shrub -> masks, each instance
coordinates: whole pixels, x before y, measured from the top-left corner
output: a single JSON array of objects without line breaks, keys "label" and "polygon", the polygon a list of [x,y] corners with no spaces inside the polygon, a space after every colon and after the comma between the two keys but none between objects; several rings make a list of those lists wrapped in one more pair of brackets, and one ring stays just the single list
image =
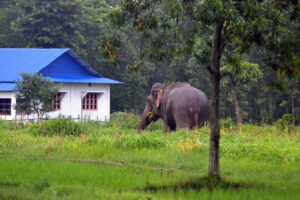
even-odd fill
[{"label": "shrub", "polygon": [[220,127],[221,127],[226,130],[230,131],[232,128],[234,124],[233,120],[229,117],[225,119],[220,119]]},{"label": "shrub", "polygon": [[[131,113],[121,112],[114,112],[116,113],[112,113],[111,116],[110,121],[103,126],[107,128],[113,127],[114,128],[118,127],[122,129],[136,129],[139,123],[140,123],[141,117],[137,115]],[[158,122],[152,123],[148,126],[147,130],[151,131],[160,130],[164,130],[163,121],[161,120],[156,121]]]},{"label": "shrub", "polygon": [[123,129],[135,129],[138,125],[140,121],[140,117],[136,115],[130,113],[120,112],[116,112],[111,114],[110,121],[104,125],[106,126],[104,127],[119,127]]},{"label": "shrub", "polygon": [[34,123],[30,126],[29,131],[31,134],[36,135],[50,136],[57,135],[72,135],[77,136],[83,133],[84,132],[84,128],[82,124],[74,121],[70,119],[60,118],[56,119],[51,119],[47,121],[42,121]]},{"label": "shrub", "polygon": [[291,114],[283,114],[285,115],[281,115],[283,116],[275,122],[274,123],[275,126],[279,129],[283,131],[285,130],[289,133],[290,133],[293,127],[293,123],[292,116]]}]

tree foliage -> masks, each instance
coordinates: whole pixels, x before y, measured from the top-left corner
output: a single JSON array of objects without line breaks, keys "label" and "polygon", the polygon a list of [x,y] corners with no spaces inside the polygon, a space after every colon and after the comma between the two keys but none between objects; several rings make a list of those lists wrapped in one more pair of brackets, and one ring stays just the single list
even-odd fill
[{"label": "tree foliage", "polygon": [[[256,83],[258,79],[258,78],[262,76],[262,73],[259,68],[258,64],[249,63],[249,62],[236,61],[235,63],[230,65],[226,65],[221,68],[221,72],[228,77],[228,81],[224,79],[222,83],[225,88],[230,88],[232,92],[232,96],[235,107],[236,116],[238,125],[239,124],[243,124],[243,120],[241,114],[242,110],[240,108],[238,97],[238,90],[239,92],[241,86],[245,87],[244,88],[244,89],[248,89],[251,84]],[[245,115],[245,112],[242,113]]]},{"label": "tree foliage", "polygon": [[54,109],[53,104],[55,100],[55,95],[59,92],[60,85],[56,84],[40,75],[36,74],[31,74],[21,73],[21,79],[15,81],[16,85],[15,89],[17,92],[16,98],[18,103],[15,105],[15,109],[20,112],[23,112],[27,114],[31,114],[33,113],[37,114],[39,120],[45,113],[55,110]]},{"label": "tree foliage", "polygon": [[[224,62],[236,68],[230,72],[240,75],[238,67],[242,66],[236,58],[243,54],[247,53],[251,47],[255,46],[266,50],[268,59],[263,61],[277,71],[278,75],[286,75],[290,78],[299,77],[297,61],[299,47],[295,47],[294,44],[299,44],[300,41],[287,25],[298,17],[293,13],[297,12],[298,2],[292,1],[281,1],[279,2],[270,0],[262,1],[225,1],[218,0],[208,1],[204,0],[200,1],[194,0],[189,1],[169,0],[140,1],[124,0],[120,5],[120,7],[111,12],[110,18],[113,23],[120,27],[129,26],[136,30],[143,44],[139,46],[139,53],[133,66],[136,70],[143,66],[143,60],[155,60],[160,61],[180,54],[185,56],[196,52],[194,48],[198,37],[207,49],[201,50],[205,53],[196,57],[202,64],[206,65],[210,73],[211,99],[211,116],[210,121],[211,131],[210,144],[209,175],[219,177],[219,141],[220,137],[219,122],[219,94],[220,80],[222,76],[220,69],[221,62]],[[118,43],[112,43],[108,40],[104,42],[104,48],[109,58],[114,61],[118,59],[116,55],[116,51],[122,43],[122,39],[114,37],[110,40]],[[108,45],[113,46],[108,49]],[[237,96],[235,89],[235,97]]]},{"label": "tree foliage", "polygon": [[82,39],[82,35],[80,33],[80,28],[79,23],[73,23],[80,20],[80,15],[79,15],[81,7],[78,1],[67,1],[61,0],[45,1],[31,0],[33,1],[21,0],[16,4],[21,8],[23,12],[22,13],[15,22],[15,29],[19,32],[21,36],[26,42],[26,47],[38,47],[42,48],[57,47],[72,47],[76,49],[76,47],[72,41],[77,40],[79,44]]}]

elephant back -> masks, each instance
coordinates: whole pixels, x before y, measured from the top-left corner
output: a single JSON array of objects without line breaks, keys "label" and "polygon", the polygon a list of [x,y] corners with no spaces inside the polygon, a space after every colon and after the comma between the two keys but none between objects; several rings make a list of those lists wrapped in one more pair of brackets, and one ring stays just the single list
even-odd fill
[{"label": "elephant back", "polygon": [[208,100],[204,92],[191,86],[188,84],[183,84],[176,87],[175,87],[169,92],[167,104],[167,109],[176,110],[180,109],[182,111],[192,115],[197,114],[198,114],[199,118],[199,121],[206,121],[208,117],[209,113],[209,105]]}]

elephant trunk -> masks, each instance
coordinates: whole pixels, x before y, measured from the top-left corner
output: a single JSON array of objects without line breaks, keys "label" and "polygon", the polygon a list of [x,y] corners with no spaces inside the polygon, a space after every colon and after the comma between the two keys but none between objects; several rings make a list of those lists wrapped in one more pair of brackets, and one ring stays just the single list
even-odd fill
[{"label": "elephant trunk", "polygon": [[149,112],[151,112],[150,105],[147,103],[145,107],[144,111],[142,115],[141,121],[137,128],[137,130],[141,130],[146,128],[151,122],[151,120],[149,116]]}]

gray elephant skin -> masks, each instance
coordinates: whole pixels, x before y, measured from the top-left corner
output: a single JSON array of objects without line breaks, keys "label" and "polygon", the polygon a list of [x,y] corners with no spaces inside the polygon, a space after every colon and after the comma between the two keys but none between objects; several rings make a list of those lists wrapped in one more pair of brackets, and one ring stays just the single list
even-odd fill
[{"label": "gray elephant skin", "polygon": [[176,83],[168,85],[164,85],[160,83],[155,83],[152,87],[149,95],[147,98],[146,106],[142,115],[141,121],[137,128],[139,130],[145,129],[150,123],[162,118],[165,128],[167,132],[173,131],[177,129],[192,129],[201,127],[208,118],[209,112],[209,104],[206,95],[201,91],[197,89],[186,83]]}]

